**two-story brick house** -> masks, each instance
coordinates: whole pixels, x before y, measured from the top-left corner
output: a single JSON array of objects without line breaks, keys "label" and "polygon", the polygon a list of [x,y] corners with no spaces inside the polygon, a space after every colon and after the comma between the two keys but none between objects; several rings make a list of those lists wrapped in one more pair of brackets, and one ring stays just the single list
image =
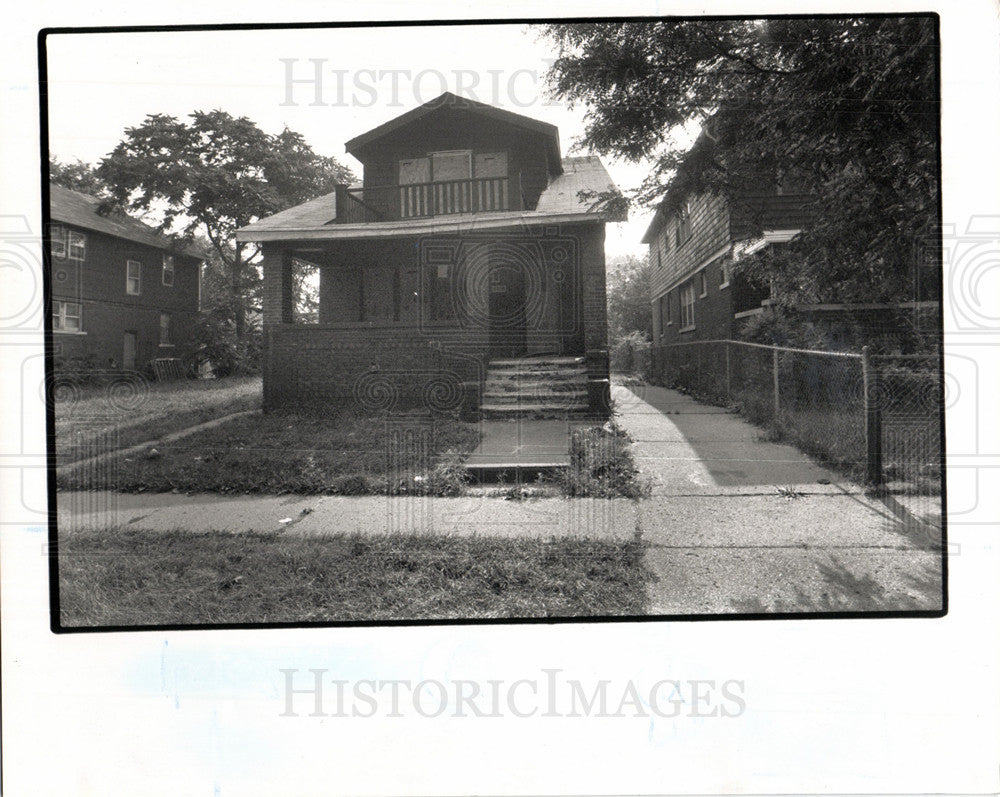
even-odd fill
[{"label": "two-story brick house", "polygon": [[[421,404],[436,407],[476,406],[498,413],[521,410],[599,410],[608,406],[608,377],[604,239],[606,222],[621,220],[593,195],[617,190],[597,157],[562,158],[557,128],[529,117],[447,93],[348,141],[345,149],[363,163],[363,181],[262,220],[237,232],[239,240],[260,242],[263,251],[264,401],[266,409],[288,401],[352,399],[365,406],[387,408]],[[292,263],[310,263],[319,272],[318,324],[294,322]]]},{"label": "two-story brick house", "polygon": [[146,224],[122,214],[98,214],[99,199],[54,184],[50,186],[50,272],[53,351],[56,362],[85,361],[99,369],[145,370],[154,358],[172,358],[190,342],[198,314],[201,258],[194,249],[180,247]]},{"label": "two-story brick house", "polygon": [[768,245],[779,245],[797,236],[807,219],[805,197],[799,194],[784,194],[776,190],[744,196],[739,202],[730,202],[711,192],[681,194],[669,191],[642,239],[649,247],[654,344],[666,345],[696,340],[730,339],[736,336],[739,318],[760,312],[770,293],[750,284],[732,268],[739,258]]}]

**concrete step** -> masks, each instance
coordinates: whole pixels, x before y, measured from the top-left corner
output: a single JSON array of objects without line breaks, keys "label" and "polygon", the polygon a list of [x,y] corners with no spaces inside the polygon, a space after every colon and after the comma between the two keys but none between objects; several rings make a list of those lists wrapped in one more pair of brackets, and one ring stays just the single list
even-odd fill
[{"label": "concrete step", "polygon": [[586,360],[581,356],[539,356],[537,357],[507,358],[490,361],[489,368],[524,368],[528,369],[542,367],[557,367],[583,365]]},{"label": "concrete step", "polygon": [[578,390],[586,390],[587,380],[542,380],[535,382],[518,382],[499,380],[488,378],[483,389],[487,393],[495,392],[500,393],[532,393],[541,391],[556,392],[572,392]]},{"label": "concrete step", "polygon": [[588,410],[588,402],[580,402],[569,405],[553,405],[541,403],[509,405],[502,405],[491,403],[481,405],[480,409],[484,418],[499,419],[532,418],[561,418],[569,416],[578,416],[586,414]]},{"label": "concrete step", "polygon": [[556,368],[527,370],[507,368],[488,368],[487,374],[498,378],[511,379],[526,379],[533,380],[571,378],[577,378],[586,379],[588,374],[584,368]]},{"label": "concrete step", "polygon": [[585,389],[558,391],[510,391],[506,392],[486,391],[483,395],[484,403],[546,403],[563,404],[575,400],[586,401],[589,392]]}]

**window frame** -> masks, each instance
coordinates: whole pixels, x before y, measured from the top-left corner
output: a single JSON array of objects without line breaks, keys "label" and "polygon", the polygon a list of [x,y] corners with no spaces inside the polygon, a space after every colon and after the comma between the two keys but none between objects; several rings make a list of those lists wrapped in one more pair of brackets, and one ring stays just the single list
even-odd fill
[{"label": "window frame", "polygon": [[55,224],[50,227],[49,239],[51,255],[55,258],[62,259],[66,259],[67,255],[67,243],[68,231],[65,226]]},{"label": "window frame", "polygon": [[[52,313],[53,323],[53,331],[58,333],[67,334],[84,334],[82,319],[82,303],[65,300],[59,300],[57,299],[53,301]],[[73,318],[77,319],[77,329],[70,329],[66,327],[66,318]],[[77,308],[76,314],[70,314],[67,309],[72,305]]]},{"label": "window frame", "polygon": [[695,329],[695,292],[693,280],[689,280],[680,287],[679,318],[680,332],[687,332]]},{"label": "window frame", "polygon": [[159,333],[159,347],[173,347],[170,337],[170,331],[172,320],[172,316],[170,313],[160,312]]},{"label": "window frame", "polygon": [[[162,258],[162,266],[161,279],[162,285],[173,288],[175,279],[175,268],[174,255],[167,253],[163,253]],[[168,273],[170,277],[169,282],[167,280]]]},{"label": "window frame", "polygon": [[[137,260],[127,259],[126,264],[126,295],[141,296],[142,267],[142,262]],[[130,270],[133,263],[137,268],[137,275],[133,278],[130,273]],[[131,285],[134,278],[136,286],[136,291],[131,291]]]},{"label": "window frame", "polygon": [[[86,258],[86,250],[87,236],[83,233],[73,230],[68,230],[66,250],[66,257],[68,259],[80,262],[84,262]],[[79,249],[78,253],[73,250]]]},{"label": "window frame", "polygon": [[675,215],[675,242],[678,249],[693,237],[693,233],[691,219],[692,201],[686,198]]}]

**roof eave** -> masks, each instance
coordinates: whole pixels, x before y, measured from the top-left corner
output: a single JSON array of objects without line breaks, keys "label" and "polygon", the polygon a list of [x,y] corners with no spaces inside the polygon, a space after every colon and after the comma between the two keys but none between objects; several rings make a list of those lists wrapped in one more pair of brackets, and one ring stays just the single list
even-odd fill
[{"label": "roof eave", "polygon": [[476,215],[463,215],[445,220],[440,217],[432,217],[416,223],[377,222],[263,230],[255,230],[251,227],[244,228],[236,232],[237,242],[268,242],[294,240],[343,240],[357,238],[402,237],[416,234],[458,232],[525,227],[549,224],[563,224],[593,222],[606,223],[617,221],[610,212],[596,212],[556,213],[521,213],[513,216],[487,217]]}]

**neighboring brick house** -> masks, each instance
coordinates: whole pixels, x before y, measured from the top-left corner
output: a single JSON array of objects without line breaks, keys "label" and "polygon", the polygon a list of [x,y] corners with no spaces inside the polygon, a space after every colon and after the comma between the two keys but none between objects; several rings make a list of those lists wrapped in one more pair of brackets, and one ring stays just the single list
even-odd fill
[{"label": "neighboring brick house", "polygon": [[[238,240],[260,242],[264,257],[264,407],[292,401],[353,399],[365,406],[386,408],[425,404],[435,407],[478,406],[485,410],[524,409],[607,410],[608,376],[604,238],[605,223],[621,217],[585,194],[617,191],[597,157],[562,158],[556,127],[527,117],[447,93],[347,142],[346,149],[363,164],[363,181],[239,229]],[[309,263],[319,271],[318,324],[295,323],[292,263]],[[546,374],[547,379],[529,379],[527,371]]]},{"label": "neighboring brick house", "polygon": [[798,194],[763,193],[745,196],[740,203],[732,204],[710,192],[680,196],[668,194],[641,240],[649,246],[654,344],[666,345],[696,340],[730,339],[736,336],[738,319],[762,311],[762,302],[770,298],[767,291],[751,285],[733,270],[734,261],[765,246],[787,242],[798,233],[807,219],[804,198]]},{"label": "neighboring brick house", "polygon": [[201,256],[191,248],[182,248],[146,224],[122,214],[99,215],[97,198],[53,184],[50,188],[51,313],[55,363],[73,362],[103,369],[146,370],[153,359],[175,357],[191,343],[199,306]]}]

